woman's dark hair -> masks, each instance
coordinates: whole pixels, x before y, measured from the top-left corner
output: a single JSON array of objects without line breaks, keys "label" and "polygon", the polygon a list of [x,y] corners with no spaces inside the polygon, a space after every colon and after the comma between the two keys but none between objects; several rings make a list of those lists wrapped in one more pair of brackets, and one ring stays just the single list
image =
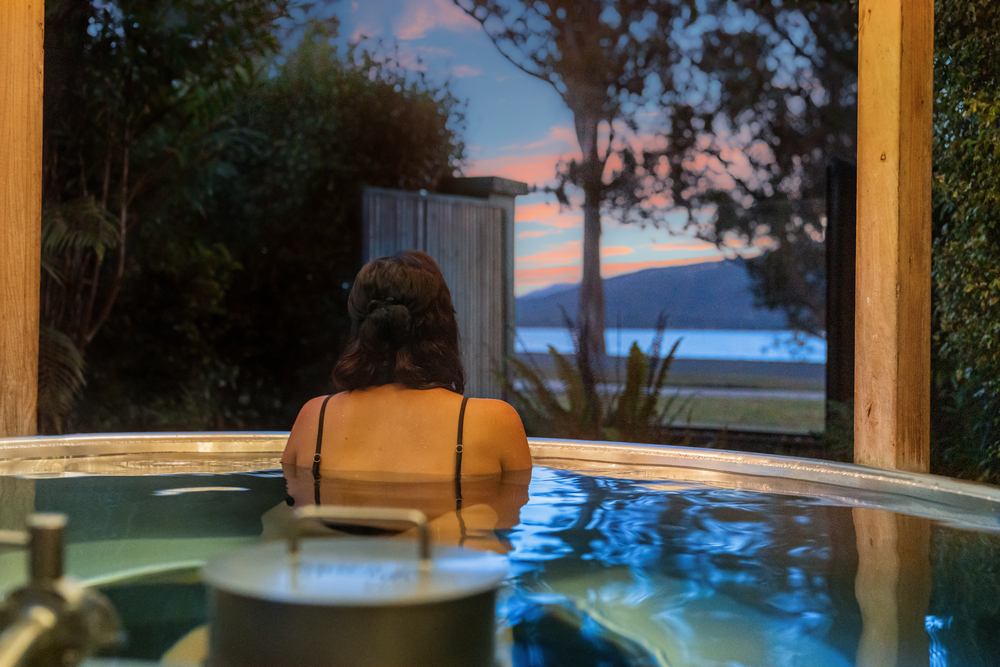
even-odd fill
[{"label": "woman's dark hair", "polygon": [[334,382],[339,390],[353,390],[398,382],[412,389],[446,388],[460,394],[464,393],[465,377],[458,346],[458,329],[450,292],[436,262],[428,254],[415,250],[408,250],[391,257],[383,257],[367,263],[358,274],[348,299],[348,309],[352,322],[352,336],[334,369]]}]

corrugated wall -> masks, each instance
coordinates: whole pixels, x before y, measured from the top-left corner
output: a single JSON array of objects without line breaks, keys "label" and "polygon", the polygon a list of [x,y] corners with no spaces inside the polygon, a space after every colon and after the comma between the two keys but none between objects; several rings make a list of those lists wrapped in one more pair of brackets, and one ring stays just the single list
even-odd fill
[{"label": "corrugated wall", "polygon": [[466,396],[500,399],[502,393],[497,378],[508,349],[507,312],[514,307],[512,286],[506,285],[505,258],[505,226],[506,222],[503,207],[477,198],[417,193],[370,188],[365,190],[363,202],[363,252],[365,261],[411,249],[423,250],[437,261],[452,294],[459,328],[461,353],[467,379]]}]

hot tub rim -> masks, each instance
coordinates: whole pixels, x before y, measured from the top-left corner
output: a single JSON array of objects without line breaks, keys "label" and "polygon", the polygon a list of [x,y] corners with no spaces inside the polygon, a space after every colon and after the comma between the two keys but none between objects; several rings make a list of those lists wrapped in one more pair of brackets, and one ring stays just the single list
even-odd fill
[{"label": "hot tub rim", "polygon": [[[704,448],[615,442],[528,438],[534,460],[602,463],[611,466],[645,466],[692,469],[737,475],[788,479],[870,492],[900,495],[959,508],[984,510],[983,505],[1000,514],[1000,487],[917,472],[879,469],[850,463]],[[155,454],[255,454],[280,456],[289,433],[280,431],[224,432],[168,432],[112,433],[0,438],[0,461],[56,460],[89,457]]]}]

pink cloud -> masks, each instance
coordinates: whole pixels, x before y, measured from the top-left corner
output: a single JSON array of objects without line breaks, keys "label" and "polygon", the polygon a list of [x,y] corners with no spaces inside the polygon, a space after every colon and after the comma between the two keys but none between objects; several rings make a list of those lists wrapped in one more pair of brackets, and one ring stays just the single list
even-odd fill
[{"label": "pink cloud", "polygon": [[[582,277],[582,268],[578,265],[516,269],[515,274],[516,288],[517,294],[522,294],[532,289],[540,288],[557,283],[575,283],[580,281]],[[626,262],[606,263],[602,264],[602,276],[606,278],[613,277],[652,268],[659,268],[675,266],[684,266],[712,262],[722,261],[724,257],[718,255],[671,259],[651,260],[635,262]]]},{"label": "pink cloud", "polygon": [[516,206],[515,220],[517,224],[536,224],[561,229],[571,229],[580,227],[581,223],[579,211],[560,211],[559,205],[551,201],[534,203]]},{"label": "pink cloud", "polygon": [[537,238],[552,234],[559,233],[559,229],[548,229],[546,230],[532,230],[519,232],[516,238],[522,239]]},{"label": "pink cloud", "polygon": [[532,184],[542,184],[554,182],[556,173],[555,166],[559,159],[560,155],[529,156],[520,155],[516,156],[502,156],[472,161],[468,169],[468,174],[472,176],[479,175],[499,176]]},{"label": "pink cloud", "polygon": [[619,256],[632,254],[636,251],[632,247],[626,246],[608,246],[601,249],[601,257],[603,258],[615,256]]},{"label": "pink cloud", "polygon": [[450,0],[410,0],[394,22],[394,36],[401,40],[413,40],[423,38],[432,30],[441,28],[458,32],[465,32],[479,28],[479,24],[466,14]]},{"label": "pink cloud", "polygon": [[516,207],[515,217],[517,223],[521,223],[534,222],[541,218],[545,218],[558,213],[559,209],[557,204],[550,202],[543,201],[521,205],[519,203]]},{"label": "pink cloud", "polygon": [[523,291],[526,286],[540,286],[563,282],[580,282],[583,270],[578,266],[560,266],[531,269],[516,269],[515,274],[515,281],[518,287],[518,291]]},{"label": "pink cloud", "polygon": [[582,240],[574,240],[555,246],[551,245],[533,254],[519,257],[515,260],[518,265],[560,265],[570,263],[579,263],[582,258]]},{"label": "pink cloud", "polygon": [[458,78],[465,78],[477,76],[483,73],[482,71],[467,65],[460,65],[452,68],[451,73],[454,76]]},{"label": "pink cloud", "polygon": [[650,268],[659,268],[671,266],[682,266],[702,263],[723,261],[724,257],[720,255],[714,256],[701,256],[685,258],[654,260],[635,262],[626,262],[606,263],[602,264],[602,276],[606,278],[638,271]]}]

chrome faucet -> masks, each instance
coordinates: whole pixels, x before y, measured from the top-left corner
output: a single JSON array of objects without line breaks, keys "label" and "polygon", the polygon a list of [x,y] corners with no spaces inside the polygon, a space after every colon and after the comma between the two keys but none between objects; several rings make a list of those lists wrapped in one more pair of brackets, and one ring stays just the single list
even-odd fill
[{"label": "chrome faucet", "polygon": [[99,648],[111,647],[120,643],[122,633],[119,619],[110,602],[95,590],[84,587],[63,574],[65,515],[37,513],[29,518],[27,532],[0,531],[0,545],[27,547],[30,577],[27,585],[11,592],[0,604],[0,667],[72,667]]}]

